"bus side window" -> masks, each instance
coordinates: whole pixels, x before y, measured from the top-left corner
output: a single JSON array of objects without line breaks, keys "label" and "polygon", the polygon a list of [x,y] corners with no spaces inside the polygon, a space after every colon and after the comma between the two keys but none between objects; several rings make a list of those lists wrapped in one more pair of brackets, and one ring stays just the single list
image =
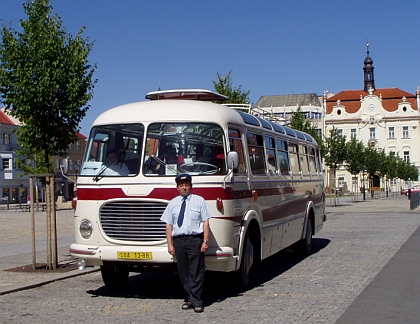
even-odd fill
[{"label": "bus side window", "polygon": [[279,166],[279,173],[282,175],[289,176],[290,174],[290,167],[288,155],[288,150],[287,141],[278,139],[276,140],[277,148],[277,154]]},{"label": "bus side window", "polygon": [[238,153],[239,159],[239,164],[238,168],[234,171],[235,174],[239,174],[241,175],[246,174],[246,167],[244,153],[242,143],[241,135],[239,131],[240,130],[233,129],[229,129],[229,139],[230,151],[235,151]]},{"label": "bus side window", "polygon": [[315,160],[318,174],[321,175],[322,175],[323,171],[322,168],[321,155],[319,150],[318,147],[315,151],[315,156],[316,156]]},{"label": "bus side window", "polygon": [[313,175],[318,174],[318,172],[316,164],[315,149],[314,147],[310,147],[309,150],[309,161],[310,173]]},{"label": "bus side window", "polygon": [[267,163],[268,169],[268,173],[271,175],[277,175],[276,157],[275,148],[275,142],[274,138],[266,136],[265,138],[266,152]]},{"label": "bus side window", "polygon": [[302,174],[307,177],[310,173],[309,165],[308,160],[308,149],[306,145],[304,145],[300,144],[299,146],[300,158]]},{"label": "bus side window", "polygon": [[300,165],[298,153],[298,145],[293,143],[289,143],[289,158],[291,170],[293,176],[296,176],[300,175]]},{"label": "bus side window", "polygon": [[265,158],[263,143],[263,139],[262,135],[257,134],[253,133],[247,133],[247,141],[248,151],[250,163],[251,172],[255,175],[266,175]]}]

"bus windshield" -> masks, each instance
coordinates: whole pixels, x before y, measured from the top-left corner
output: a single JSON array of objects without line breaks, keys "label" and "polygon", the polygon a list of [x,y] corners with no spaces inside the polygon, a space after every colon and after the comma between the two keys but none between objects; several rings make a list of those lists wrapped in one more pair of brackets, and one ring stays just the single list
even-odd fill
[{"label": "bus windshield", "polygon": [[111,125],[94,127],[91,132],[80,175],[83,176],[94,176],[94,181],[98,181],[103,177],[111,177],[134,176],[138,174],[140,169],[140,160],[141,144],[143,143],[144,127],[142,124],[121,124],[119,125]]},{"label": "bus windshield", "polygon": [[217,175],[226,174],[226,165],[225,160],[226,148],[224,134],[222,128],[218,125],[206,123],[154,123],[149,125],[146,136],[145,154],[144,158],[143,173],[146,176],[173,176],[179,173],[188,173],[194,175]]}]

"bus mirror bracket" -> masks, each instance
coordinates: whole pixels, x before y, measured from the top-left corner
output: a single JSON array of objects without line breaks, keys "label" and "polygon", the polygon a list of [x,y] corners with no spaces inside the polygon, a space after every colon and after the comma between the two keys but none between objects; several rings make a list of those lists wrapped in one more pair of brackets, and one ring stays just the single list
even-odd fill
[{"label": "bus mirror bracket", "polygon": [[68,158],[64,158],[63,157],[62,162],[60,165],[60,169],[63,177],[69,180],[74,183],[76,183],[75,181],[67,176],[69,167],[69,162]]},{"label": "bus mirror bracket", "polygon": [[60,167],[63,175],[67,175],[68,174],[68,170],[69,164],[68,158],[63,158]]},{"label": "bus mirror bracket", "polygon": [[232,170],[237,169],[239,165],[239,156],[237,152],[235,151],[230,151],[229,153],[228,151],[227,158],[228,168]]},{"label": "bus mirror bracket", "polygon": [[238,168],[239,164],[239,157],[237,152],[235,151],[232,151],[228,152],[226,161],[227,161],[229,171],[227,175],[225,177],[223,183],[223,189],[226,189],[226,179],[230,174],[231,178],[230,180],[233,184],[234,181],[234,177],[233,172],[234,169]]}]

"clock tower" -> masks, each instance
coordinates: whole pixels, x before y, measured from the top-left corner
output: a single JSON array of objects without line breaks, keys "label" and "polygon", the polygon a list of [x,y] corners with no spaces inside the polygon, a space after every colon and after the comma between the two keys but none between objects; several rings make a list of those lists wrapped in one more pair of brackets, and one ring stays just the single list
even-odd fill
[{"label": "clock tower", "polygon": [[369,90],[373,91],[375,90],[374,77],[374,73],[373,60],[370,58],[369,53],[369,44],[367,44],[367,56],[364,61],[364,69],[363,67],[364,73],[364,90],[365,92],[369,92]]}]

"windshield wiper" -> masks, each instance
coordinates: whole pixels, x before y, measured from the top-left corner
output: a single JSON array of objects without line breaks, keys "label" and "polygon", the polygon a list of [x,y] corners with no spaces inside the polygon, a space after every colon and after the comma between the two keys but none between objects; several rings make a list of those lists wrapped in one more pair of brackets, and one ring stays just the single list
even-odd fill
[{"label": "windshield wiper", "polygon": [[[164,162],[164,161],[157,157],[153,155],[150,156],[150,157],[155,160],[161,165],[162,165],[166,167],[167,165],[168,169],[169,169],[177,174],[181,173],[168,164]],[[150,171],[151,163],[151,162],[153,160],[149,159],[151,161],[148,163],[149,165],[149,169]]]},{"label": "windshield wiper", "polygon": [[[101,168],[97,174],[91,179],[95,182],[97,182],[103,178],[103,174],[108,168],[111,164],[111,160],[101,167]],[[118,159],[121,154],[123,157],[121,160],[121,167],[124,160],[125,154],[125,150],[120,150],[120,151],[116,153]]]}]

